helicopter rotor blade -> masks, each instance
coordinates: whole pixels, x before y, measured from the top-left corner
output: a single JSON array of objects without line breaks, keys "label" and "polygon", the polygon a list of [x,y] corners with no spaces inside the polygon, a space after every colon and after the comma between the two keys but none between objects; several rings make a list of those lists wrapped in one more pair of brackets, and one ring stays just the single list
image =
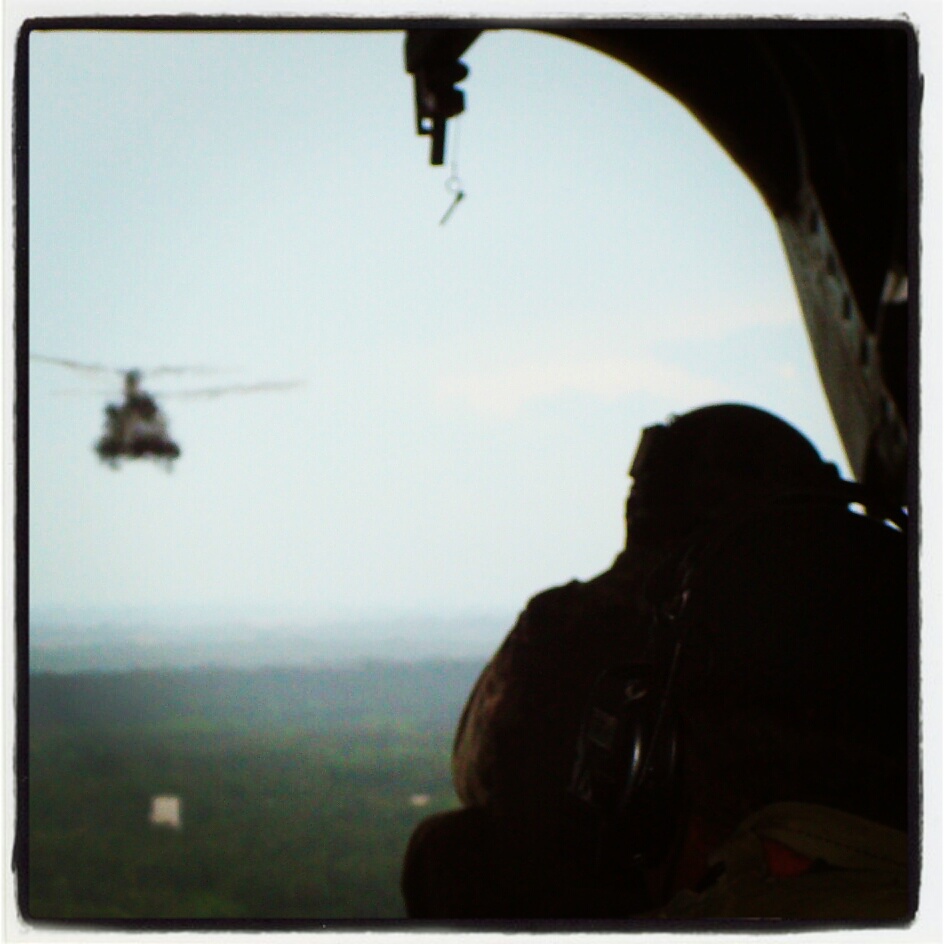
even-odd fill
[{"label": "helicopter rotor blade", "polygon": [[205,365],[164,365],[152,368],[120,368],[103,365],[85,363],[77,360],[39,355],[31,355],[32,360],[56,365],[87,372],[123,375],[134,372],[142,376],[194,373],[227,373],[231,372]]},{"label": "helicopter rotor blade", "polygon": [[[297,388],[304,385],[304,381],[286,381],[284,382],[268,382],[191,390],[177,390],[155,391],[150,395],[160,400],[171,399],[212,398],[232,394],[264,392],[275,392]],[[117,395],[115,389],[95,389],[65,388],[51,391],[54,396],[67,396],[113,398]]]},{"label": "helicopter rotor blade", "polygon": [[232,370],[225,370],[205,365],[193,365],[191,366],[161,366],[142,370],[141,373],[147,376],[174,374],[197,373],[213,374],[214,373],[232,373]]},{"label": "helicopter rotor blade", "polygon": [[160,398],[213,398],[224,395],[282,391],[297,388],[304,385],[304,381],[296,380],[295,381],[269,382],[229,386],[186,391],[171,391],[154,394]]},{"label": "helicopter rotor blade", "polygon": [[31,359],[36,361],[65,367],[76,370],[97,373],[121,374],[125,372],[119,369],[102,365],[98,365],[90,364],[68,359],[44,356],[40,355],[30,355]]},{"label": "helicopter rotor blade", "polygon": [[[176,375],[188,373],[231,373],[234,371],[211,367],[206,365],[171,366],[167,365],[139,371],[135,371],[87,363],[71,359],[36,355],[29,355],[34,360],[85,372],[99,374],[103,373],[123,375],[135,374],[140,375]],[[161,392],[154,392],[153,396],[164,398],[214,398],[222,395],[283,391],[298,388],[305,383],[300,380],[291,380],[230,385],[192,390],[172,390]],[[115,391],[102,392],[85,390],[56,390],[57,395],[87,395],[113,396]]]}]

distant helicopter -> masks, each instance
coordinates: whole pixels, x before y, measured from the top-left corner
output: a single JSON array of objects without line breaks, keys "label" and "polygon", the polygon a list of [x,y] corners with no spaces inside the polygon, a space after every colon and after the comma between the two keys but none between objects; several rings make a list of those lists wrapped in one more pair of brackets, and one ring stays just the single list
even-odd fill
[{"label": "distant helicopter", "polygon": [[[120,374],[124,377],[123,402],[109,403],[104,407],[105,419],[103,433],[94,446],[95,451],[103,462],[114,468],[118,468],[120,460],[149,458],[165,463],[168,469],[181,454],[181,448],[170,436],[167,418],[152,395],[142,388],[142,372],[137,369],[118,369],[60,358],[32,355],[33,360],[87,372]],[[282,382],[247,384],[178,392],[177,395],[210,397],[231,393],[241,393],[285,389],[300,386],[299,380]],[[204,372],[209,368],[195,367],[163,367],[150,370],[148,374]]]}]

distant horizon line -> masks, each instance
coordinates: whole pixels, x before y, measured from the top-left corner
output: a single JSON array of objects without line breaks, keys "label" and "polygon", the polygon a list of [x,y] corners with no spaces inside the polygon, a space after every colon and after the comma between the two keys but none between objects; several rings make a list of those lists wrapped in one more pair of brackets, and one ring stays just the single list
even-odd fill
[{"label": "distant horizon line", "polygon": [[331,610],[312,605],[222,604],[138,604],[130,605],[72,604],[35,604],[29,606],[27,613],[29,622],[118,622],[130,619],[176,622],[182,619],[201,622],[215,622],[225,620],[267,623],[304,620],[327,624],[384,623],[491,622],[513,618],[520,609],[520,605],[514,610],[499,607],[481,608],[457,607],[451,610],[446,607],[371,607],[358,610],[352,607],[341,607]]}]

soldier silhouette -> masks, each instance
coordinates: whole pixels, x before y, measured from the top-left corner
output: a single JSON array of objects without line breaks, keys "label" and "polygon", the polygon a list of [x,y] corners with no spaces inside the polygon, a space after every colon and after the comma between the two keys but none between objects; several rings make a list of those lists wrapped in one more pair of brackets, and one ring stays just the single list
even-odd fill
[{"label": "soldier silhouette", "polygon": [[[907,809],[907,611],[904,536],[882,519],[850,511],[849,503],[869,498],[856,484],[844,482],[801,433],[770,413],[738,403],[705,407],[644,431],[630,471],[634,482],[626,504],[626,544],[609,570],[587,582],[575,581],[533,597],[473,688],[457,728],[452,778],[463,809],[433,816],[416,827],[405,856],[402,887],[409,916],[417,918],[610,918],[642,915],[875,919],[904,916],[910,901],[904,850]],[[641,807],[590,789],[575,797],[575,763],[601,750],[585,719],[612,717],[593,703],[606,672],[635,661],[656,666],[651,696],[659,719],[657,740],[672,737],[673,768]],[[749,873],[760,884],[738,899],[731,875]],[[658,614],[683,599],[685,618],[670,626]],[[642,825],[648,833],[646,854],[631,847]],[[862,837],[853,855],[849,836]],[[591,835],[572,841],[590,823]],[[863,861],[883,867],[863,872]]]}]

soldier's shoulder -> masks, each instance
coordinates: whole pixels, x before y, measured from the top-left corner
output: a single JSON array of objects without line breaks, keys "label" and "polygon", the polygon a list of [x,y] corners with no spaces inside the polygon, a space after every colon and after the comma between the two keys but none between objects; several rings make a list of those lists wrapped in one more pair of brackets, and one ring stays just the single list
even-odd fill
[{"label": "soldier's shoulder", "polygon": [[583,601],[589,593],[589,583],[575,579],[565,584],[547,589],[537,594],[528,601],[523,614],[530,617],[538,617],[568,610]]},{"label": "soldier's shoulder", "polygon": [[621,609],[632,605],[633,597],[631,584],[611,569],[587,581],[573,580],[566,584],[543,591],[530,600],[522,616],[530,620],[554,619],[575,616],[584,619],[597,615],[601,616],[614,609]]}]

